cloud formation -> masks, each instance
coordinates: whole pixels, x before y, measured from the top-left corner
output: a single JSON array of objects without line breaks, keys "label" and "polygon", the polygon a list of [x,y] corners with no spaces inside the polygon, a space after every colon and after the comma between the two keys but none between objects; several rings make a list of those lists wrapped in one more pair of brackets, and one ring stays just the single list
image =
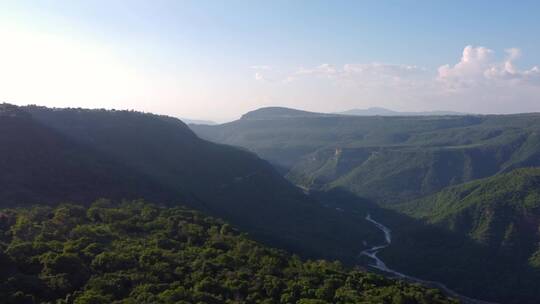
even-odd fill
[{"label": "cloud formation", "polygon": [[521,51],[517,48],[511,48],[506,50],[507,56],[505,60],[500,63],[493,59],[494,51],[484,47],[474,47],[469,45],[464,48],[460,61],[453,66],[447,64],[438,68],[438,73],[437,80],[450,88],[454,89],[467,88],[477,86],[484,86],[494,84],[500,85],[505,83],[510,85],[531,84],[539,84],[540,69],[536,66],[526,70],[519,70],[514,63],[521,55]]},{"label": "cloud formation", "polygon": [[301,68],[294,72],[291,76],[295,78],[300,78],[306,76],[315,76],[348,81],[356,79],[359,80],[369,80],[373,81],[386,80],[399,80],[417,75],[423,72],[422,69],[415,66],[407,65],[401,65],[378,63],[368,63],[366,64],[346,64],[340,67],[329,64],[324,64],[311,68]]},{"label": "cloud formation", "polygon": [[356,64],[347,64],[340,66],[327,63],[312,67],[302,67],[289,71],[281,71],[265,66],[262,68],[258,66],[250,67],[255,70],[254,76],[255,80],[260,81],[276,83],[292,83],[296,81],[309,81],[314,79],[325,80],[329,80],[333,83],[339,86],[346,86],[350,87],[359,86],[363,87],[390,86],[412,86],[419,83],[420,79],[426,76],[426,70],[416,66],[378,63]]},{"label": "cloud formation", "polygon": [[[533,84],[540,84],[540,68],[535,66],[527,70],[519,70],[514,63],[521,55],[521,50],[517,48],[511,48],[506,50],[507,55],[505,61],[497,62],[494,58],[495,51],[485,47],[476,47],[468,45],[464,49],[459,62],[454,65],[446,64],[441,66],[437,69],[435,78],[431,77],[429,69],[413,65],[378,63],[350,63],[339,66],[327,63],[312,67],[302,67],[288,73],[286,78],[287,82],[313,77],[330,79],[340,81],[356,81],[359,85],[385,82],[387,84],[408,83],[412,80],[436,81],[449,87],[456,88],[466,88],[481,85],[485,85],[490,81],[521,81]],[[266,76],[272,74],[276,76],[279,72],[266,65],[251,66],[255,71],[255,79],[262,81],[275,78]]]},{"label": "cloud formation", "polygon": [[[326,90],[320,95],[338,97],[349,100],[349,104],[354,104],[352,99],[359,100],[367,106],[379,105],[405,109],[449,109],[476,112],[497,112],[540,111],[540,68],[536,66],[521,70],[515,63],[522,56],[520,48],[507,48],[505,57],[498,59],[495,51],[486,47],[469,45],[464,47],[458,62],[454,64],[444,64],[435,69],[406,64],[372,63],[351,63],[340,65],[326,63],[311,67],[292,68],[288,70],[277,69],[257,68],[255,72],[255,80],[299,88],[293,94],[299,97],[301,89],[309,85],[319,91]],[[516,109],[516,101],[522,108]]]}]

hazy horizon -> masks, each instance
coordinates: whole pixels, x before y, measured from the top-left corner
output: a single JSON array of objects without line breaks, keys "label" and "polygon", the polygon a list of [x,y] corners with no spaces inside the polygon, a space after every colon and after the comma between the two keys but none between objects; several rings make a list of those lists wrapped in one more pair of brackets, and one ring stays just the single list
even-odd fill
[{"label": "hazy horizon", "polygon": [[267,106],[280,106],[316,112],[337,112],[358,108],[382,107],[397,111],[451,111],[485,114],[540,112],[540,42],[535,37],[540,21],[534,14],[540,10],[540,4],[533,1],[510,3],[494,1],[440,3],[427,1],[413,3],[405,1],[369,2],[276,1],[271,3],[235,1],[224,2],[210,1],[156,1],[58,1],[52,2],[0,1],[0,101],[20,105],[35,104],[53,107],[69,107],[130,109],[192,119],[222,122],[236,119],[246,112]]}]

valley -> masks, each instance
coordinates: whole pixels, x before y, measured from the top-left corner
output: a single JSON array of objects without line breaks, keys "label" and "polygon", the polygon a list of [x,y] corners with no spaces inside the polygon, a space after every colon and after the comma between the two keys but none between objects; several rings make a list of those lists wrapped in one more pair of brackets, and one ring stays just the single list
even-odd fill
[{"label": "valley", "polygon": [[[110,198],[113,205],[138,198],[158,202],[159,208],[186,207],[226,221],[258,242],[296,254],[302,259],[339,260],[347,270],[358,266],[363,271],[374,271],[407,284],[412,283],[443,290],[446,295],[466,303],[488,303],[477,299],[500,303],[535,303],[540,297],[534,283],[540,278],[538,267],[540,230],[538,169],[533,168],[540,162],[540,148],[536,130],[540,127],[536,114],[501,116],[353,117],[283,109],[259,110],[245,115],[241,120],[223,125],[186,125],[175,118],[137,112],[77,109],[54,109],[32,106],[20,107],[4,104],[0,112],[0,153],[1,181],[5,186],[0,193],[0,208],[31,208],[37,204],[49,210],[67,203],[86,208],[101,198]],[[5,234],[13,233],[13,222],[9,220],[10,211],[3,211]],[[5,241],[0,248],[5,251],[16,245]],[[396,297],[408,296],[392,291]]]},{"label": "valley", "polygon": [[[536,114],[496,115],[392,116],[373,116],[357,117],[323,114],[284,109],[264,108],[246,114],[239,120],[217,126],[191,126],[198,135],[209,140],[239,146],[254,152],[271,162],[287,179],[309,192],[333,193],[325,198],[331,202],[341,201],[344,210],[362,209],[357,215],[369,213],[394,231],[392,246],[387,247],[377,255],[390,269],[429,281],[441,282],[458,293],[472,298],[505,303],[535,303],[540,297],[533,286],[539,275],[535,264],[540,233],[536,207],[525,207],[537,201],[532,194],[526,199],[517,194],[524,186],[534,190],[537,184],[528,178],[533,171],[525,168],[540,166],[540,116]],[[469,194],[467,190],[455,199],[452,188],[471,183],[483,183],[485,178],[504,178],[526,176],[528,181],[518,188],[508,188],[506,184],[486,183],[484,193],[501,193],[501,198],[494,201],[484,194],[479,195],[467,210],[456,200]],[[515,207],[505,207],[504,197],[516,202]],[[447,202],[446,206],[440,203],[442,196]]]},{"label": "valley", "polygon": [[439,289],[450,296],[458,299],[465,304],[495,304],[492,302],[488,302],[469,298],[469,297],[459,294],[449,288],[440,282],[428,281],[401,273],[388,267],[377,255],[382,250],[390,246],[392,242],[392,234],[390,229],[372,218],[369,212],[366,217],[366,220],[370,222],[378,228],[384,234],[385,242],[384,244],[372,246],[371,248],[363,250],[360,254],[368,257],[374,261],[374,264],[369,264],[369,266],[382,272],[391,277],[401,279],[410,282],[419,283],[426,286]]},{"label": "valley", "polygon": [[540,1],[350,1],[306,0],[284,1],[163,0],[157,1],[56,0],[52,1],[0,1],[0,304],[540,304],[540,111]]}]

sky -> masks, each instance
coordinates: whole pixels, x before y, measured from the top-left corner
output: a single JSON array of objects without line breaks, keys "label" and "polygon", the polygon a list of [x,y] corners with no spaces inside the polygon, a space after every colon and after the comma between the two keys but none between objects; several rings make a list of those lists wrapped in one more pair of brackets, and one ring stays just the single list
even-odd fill
[{"label": "sky", "polygon": [[474,113],[511,113],[540,111],[540,1],[204,1],[136,1],[95,0],[81,1],[0,1],[0,101],[21,105],[36,104],[54,107],[75,107],[137,110],[193,119],[203,119],[221,122],[235,119],[246,112],[264,106],[282,106],[322,112],[336,112],[355,108],[384,107],[400,111],[449,110]]}]

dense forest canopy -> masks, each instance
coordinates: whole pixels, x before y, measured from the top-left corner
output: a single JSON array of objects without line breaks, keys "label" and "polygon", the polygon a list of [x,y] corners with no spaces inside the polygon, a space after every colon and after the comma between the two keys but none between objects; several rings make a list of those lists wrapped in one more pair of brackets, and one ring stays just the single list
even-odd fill
[{"label": "dense forest canopy", "polygon": [[[448,188],[434,195],[395,207],[398,211],[419,219],[433,227],[437,227],[467,240],[475,246],[466,251],[462,251],[460,255],[467,255],[469,260],[478,260],[477,264],[457,262],[472,272],[471,279],[477,276],[491,274],[499,278],[490,284],[493,288],[492,294],[504,294],[507,299],[520,295],[522,303],[526,301],[534,303],[538,297],[538,291],[535,287],[540,278],[540,168],[526,168]],[[459,257],[450,255],[447,249],[444,261],[458,261]],[[442,271],[443,264],[431,269],[433,275]],[[444,246],[448,248],[449,242],[437,246],[442,253]],[[485,279],[477,278],[478,282],[485,282]],[[423,254],[417,254],[419,261]],[[390,252],[397,253],[392,248]]]},{"label": "dense forest canopy", "polygon": [[388,279],[381,276],[358,270],[346,270],[339,262],[319,261],[303,261],[282,251],[265,247],[251,240],[224,222],[182,207],[166,208],[138,201],[117,203],[101,199],[87,207],[64,204],[54,208],[42,207],[3,210],[0,214],[0,297],[4,303],[72,303],[76,304],[145,303],[284,303],[314,304],[335,303],[458,303],[447,298],[439,291]]}]

